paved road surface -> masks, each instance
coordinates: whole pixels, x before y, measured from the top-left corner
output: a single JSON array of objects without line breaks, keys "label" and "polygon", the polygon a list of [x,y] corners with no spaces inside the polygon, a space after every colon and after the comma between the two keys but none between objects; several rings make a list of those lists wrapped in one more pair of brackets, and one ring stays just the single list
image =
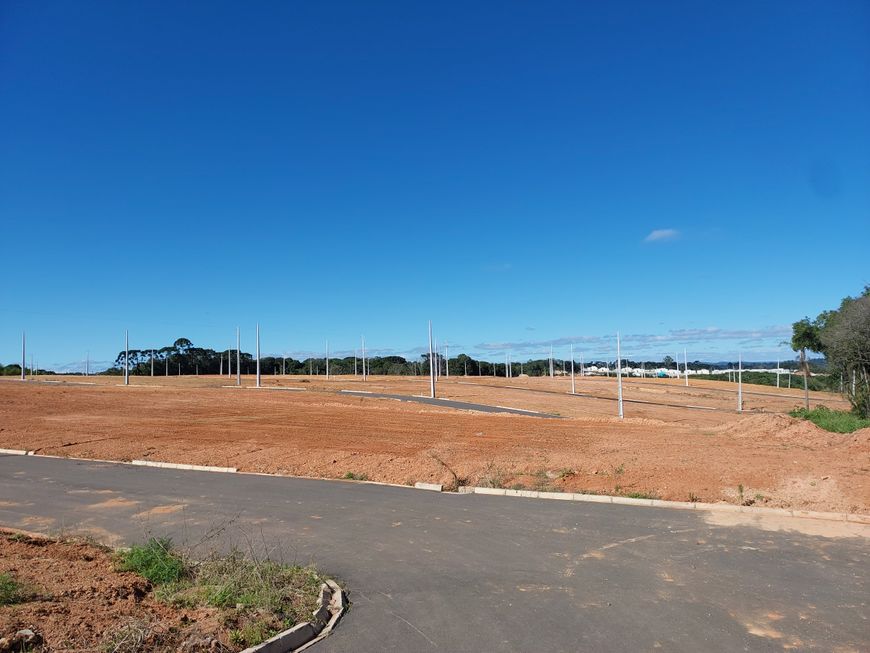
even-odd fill
[{"label": "paved road surface", "polygon": [[562,419],[558,415],[517,408],[472,403],[453,400],[418,396],[364,391],[342,390],[341,393],[355,396],[392,399],[401,401],[427,404],[436,406],[490,413],[506,413],[524,415],[533,417]]},{"label": "paved road surface", "polygon": [[320,653],[396,651],[516,651],[780,651],[792,645],[800,650],[870,650],[867,574],[870,564],[867,538],[830,539],[793,532],[773,532],[748,526],[714,526],[706,523],[710,513],[477,495],[444,495],[387,486],[260,476],[191,472],[34,457],[0,456],[0,523],[40,532],[87,531],[115,544],[168,533],[181,542],[196,542],[213,527],[224,526],[219,542],[244,541],[243,533],[281,545],[285,560],[312,561],[347,584],[353,606],[335,634],[315,647]]}]

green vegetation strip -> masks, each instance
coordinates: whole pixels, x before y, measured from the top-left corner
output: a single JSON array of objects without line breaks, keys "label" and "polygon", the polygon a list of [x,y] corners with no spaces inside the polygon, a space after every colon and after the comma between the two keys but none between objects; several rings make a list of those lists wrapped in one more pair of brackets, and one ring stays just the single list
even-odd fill
[{"label": "green vegetation strip", "polygon": [[321,585],[325,580],[312,568],[253,559],[234,549],[227,555],[212,554],[204,560],[196,562],[189,560],[172,547],[171,540],[152,538],[146,544],[134,546],[118,555],[118,570],[138,572],[155,586],[155,598],[170,605],[191,608],[207,606],[219,608],[222,625],[227,629],[231,643],[244,647],[254,646],[301,622],[309,620],[311,613],[316,609]]},{"label": "green vegetation strip", "polygon": [[809,420],[821,428],[836,433],[851,433],[857,430],[870,427],[870,419],[862,418],[851,412],[832,410],[824,406],[819,406],[811,410],[807,410],[803,408],[797,409],[790,412],[790,416]]}]

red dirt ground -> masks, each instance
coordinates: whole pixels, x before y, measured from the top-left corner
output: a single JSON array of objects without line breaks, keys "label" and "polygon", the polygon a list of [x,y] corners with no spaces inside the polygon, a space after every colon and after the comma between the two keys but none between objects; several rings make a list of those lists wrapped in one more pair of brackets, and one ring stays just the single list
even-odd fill
[{"label": "red dirt ground", "polygon": [[[280,392],[222,387],[232,382],[225,377],[132,377],[132,387],[121,387],[117,377],[89,377],[97,385],[41,384],[6,381],[0,383],[0,447],[34,450],[46,454],[119,460],[144,459],[237,467],[245,471],[339,478],[350,472],[378,481],[404,483],[419,481],[454,482],[453,473],[469,484],[487,482],[531,488],[625,494],[642,493],[674,500],[723,501],[818,510],[867,512],[870,507],[870,428],[848,435],[830,433],[784,413],[803,402],[799,390],[779,390],[764,386],[744,386],[746,412],[737,415],[734,384],[692,379],[688,388],[673,379],[626,380],[625,399],[710,407],[712,411],[626,402],[624,421],[616,418],[614,378],[578,378],[577,391],[601,398],[571,397],[569,379],[466,377],[442,379],[438,394],[452,399],[558,413],[563,420],[464,411],[337,393],[343,388],[409,394],[427,394],[428,381],[411,377],[338,378],[264,377],[266,387],[297,387],[304,392]],[[839,397],[813,392],[812,402],[843,408]],[[56,377],[55,381],[79,381],[83,379]]]},{"label": "red dirt ground", "polygon": [[[239,647],[230,648],[218,620],[216,609],[179,609],[157,602],[151,595],[151,583],[136,574],[115,571],[111,551],[77,540],[59,541],[37,537],[29,537],[0,531],[0,572],[8,573],[29,591],[28,601],[0,608],[0,651],[129,651],[133,650],[202,652],[235,650]],[[14,641],[15,633],[26,628],[35,632],[40,638],[29,647]],[[144,637],[139,648],[134,648],[133,637]],[[125,636],[128,640],[126,647],[121,644]]]}]

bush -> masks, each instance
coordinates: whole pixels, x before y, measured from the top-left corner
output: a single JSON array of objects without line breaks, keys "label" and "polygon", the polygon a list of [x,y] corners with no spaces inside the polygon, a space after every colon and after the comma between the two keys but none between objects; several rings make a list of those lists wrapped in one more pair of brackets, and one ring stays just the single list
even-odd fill
[{"label": "bush", "polygon": [[15,604],[24,600],[24,593],[18,582],[8,573],[0,573],[0,606]]},{"label": "bush", "polygon": [[790,412],[790,416],[809,420],[821,428],[835,433],[851,433],[860,429],[870,427],[870,419],[862,418],[851,412],[831,410],[824,406],[819,406],[811,410],[803,408],[796,409]]},{"label": "bush", "polygon": [[134,545],[127,551],[119,554],[118,570],[123,571],[131,571],[137,573],[156,585],[179,581],[187,575],[187,568],[181,557],[172,551],[171,539],[166,538],[152,538],[144,545]]}]

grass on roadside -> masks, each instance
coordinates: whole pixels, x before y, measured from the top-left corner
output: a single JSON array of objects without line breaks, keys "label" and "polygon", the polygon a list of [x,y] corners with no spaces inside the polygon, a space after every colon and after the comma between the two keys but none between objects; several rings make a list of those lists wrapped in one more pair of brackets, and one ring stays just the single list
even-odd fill
[{"label": "grass on roadside", "polygon": [[316,606],[323,578],[312,568],[254,559],[235,548],[227,555],[212,554],[200,562],[190,561],[173,548],[170,540],[152,538],[146,544],[132,547],[118,555],[118,570],[137,572],[155,585],[155,598],[170,605],[191,608],[206,606],[219,608],[221,621],[233,644],[243,647],[253,646],[298,623],[309,619]]},{"label": "grass on roadside", "polygon": [[349,470],[342,478],[346,480],[367,481],[369,480],[369,476],[365,473],[356,473]]},{"label": "grass on roadside", "polygon": [[845,411],[832,410],[824,406],[819,406],[810,410],[803,408],[796,409],[788,413],[793,417],[806,419],[826,430],[837,433],[851,433],[857,430],[870,427],[870,419],[861,418],[853,413]]},{"label": "grass on roadside", "polygon": [[27,592],[11,574],[7,573],[0,573],[0,606],[12,605],[24,601],[26,598]]}]

